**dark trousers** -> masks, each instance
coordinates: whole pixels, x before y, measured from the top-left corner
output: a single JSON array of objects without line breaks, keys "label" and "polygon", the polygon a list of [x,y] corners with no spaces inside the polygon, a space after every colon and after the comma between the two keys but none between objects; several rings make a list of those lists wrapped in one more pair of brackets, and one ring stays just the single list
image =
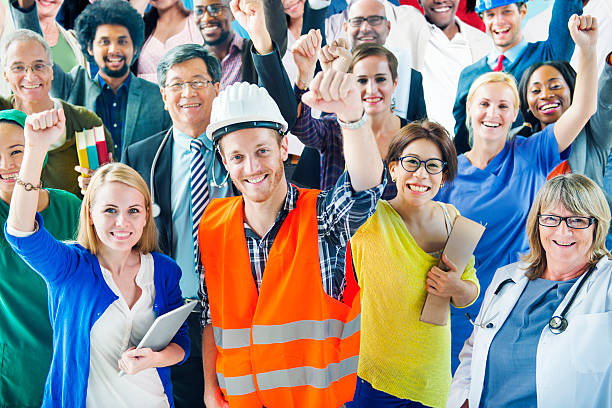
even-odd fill
[{"label": "dark trousers", "polygon": [[425,408],[425,406],[417,402],[399,398],[384,392],[375,389],[366,381],[357,376],[357,381],[355,395],[353,401],[346,404],[346,408],[418,408],[422,407]]},{"label": "dark trousers", "polygon": [[191,342],[191,353],[187,360],[181,365],[176,365],[171,367],[171,379],[173,387],[173,397],[176,408],[191,408],[204,407],[203,399],[204,385],[202,354],[202,331],[200,325],[200,314],[191,312],[187,320],[189,328],[189,338]]}]

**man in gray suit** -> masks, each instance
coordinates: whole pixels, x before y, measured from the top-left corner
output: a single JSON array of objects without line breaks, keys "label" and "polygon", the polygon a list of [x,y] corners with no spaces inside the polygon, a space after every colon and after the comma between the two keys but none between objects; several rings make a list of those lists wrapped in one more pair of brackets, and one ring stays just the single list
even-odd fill
[{"label": "man in gray suit", "polygon": [[[169,115],[165,110],[158,86],[131,74],[129,67],[136,58],[144,40],[144,23],[141,16],[128,2],[121,0],[104,0],[88,5],[76,20],[77,36],[83,50],[90,62],[95,62],[100,72],[93,78],[89,78],[88,71],[79,65],[66,74],[56,63],[53,67],[53,78],[51,95],[73,104],[83,106],[97,113],[113,137],[114,149],[119,159],[123,156],[128,146],[170,127],[171,123]],[[35,0],[11,0],[13,18],[17,27],[29,29],[42,34],[37,14]]]}]

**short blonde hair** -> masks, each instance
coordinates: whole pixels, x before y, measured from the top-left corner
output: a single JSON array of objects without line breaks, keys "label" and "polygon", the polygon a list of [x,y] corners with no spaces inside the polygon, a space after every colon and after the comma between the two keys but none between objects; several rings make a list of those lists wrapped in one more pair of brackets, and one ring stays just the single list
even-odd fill
[{"label": "short blonde hair", "polygon": [[79,220],[77,239],[78,243],[95,255],[99,252],[100,241],[93,226],[93,222],[91,216],[91,207],[95,201],[98,190],[107,183],[116,182],[122,183],[137,190],[144,196],[146,213],[146,222],[140,239],[136,244],[133,249],[145,254],[159,249],[158,244],[157,230],[152,213],[151,206],[151,196],[147,185],[143,178],[134,170],[130,167],[121,163],[110,163],[97,170],[90,182],[82,202]]},{"label": "short blonde hair", "polygon": [[561,205],[567,210],[576,215],[596,218],[589,262],[590,265],[595,265],[604,255],[611,256],[605,246],[611,217],[610,209],[606,199],[600,187],[587,177],[579,174],[566,174],[557,176],[546,182],[536,196],[527,218],[526,229],[530,247],[530,251],[520,258],[529,265],[527,275],[528,279],[535,279],[542,276],[547,266],[546,254],[542,245],[539,232],[538,215],[547,210],[557,205]]},{"label": "short blonde hair", "polygon": [[493,83],[502,83],[507,85],[512,91],[514,99],[514,106],[517,113],[520,109],[520,99],[516,80],[513,75],[503,72],[488,72],[476,78],[469,89],[466,102],[466,124],[469,134],[469,141],[471,146],[473,143],[473,131],[469,112],[473,97],[478,88],[486,84]]}]

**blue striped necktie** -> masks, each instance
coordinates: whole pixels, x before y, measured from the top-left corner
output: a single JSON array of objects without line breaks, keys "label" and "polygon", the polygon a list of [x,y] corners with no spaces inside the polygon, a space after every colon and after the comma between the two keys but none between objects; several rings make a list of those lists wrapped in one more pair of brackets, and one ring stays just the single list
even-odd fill
[{"label": "blue striped necktie", "polygon": [[193,236],[195,260],[197,265],[199,260],[198,233],[198,226],[204,210],[209,202],[210,197],[207,179],[207,170],[205,161],[201,150],[204,144],[200,139],[193,139],[190,144],[191,156],[190,170],[191,182],[191,198],[193,222]]}]

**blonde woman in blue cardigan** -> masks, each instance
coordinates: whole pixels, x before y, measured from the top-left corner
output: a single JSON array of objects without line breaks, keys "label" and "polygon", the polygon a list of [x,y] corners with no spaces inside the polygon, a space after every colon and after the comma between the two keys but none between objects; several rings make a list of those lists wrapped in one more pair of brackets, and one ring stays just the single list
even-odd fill
[{"label": "blonde woman in blue cardigan", "polygon": [[189,341],[185,323],[165,349],[157,352],[150,349],[134,349],[158,315],[179,307],[183,303],[179,286],[180,270],[174,261],[157,252],[157,234],[151,211],[151,199],[145,182],[135,171],[123,164],[110,164],[100,168],[92,178],[82,204],[79,222],[78,243],[69,245],[55,240],[46,230],[36,208],[42,165],[48,148],[64,131],[65,118],[62,110],[50,110],[30,115],[26,120],[24,157],[14,190],[5,231],[7,240],[13,248],[48,284],[49,305],[53,331],[53,356],[44,391],[43,407],[140,407],[173,407],[169,366],[183,361],[189,355]]}]

